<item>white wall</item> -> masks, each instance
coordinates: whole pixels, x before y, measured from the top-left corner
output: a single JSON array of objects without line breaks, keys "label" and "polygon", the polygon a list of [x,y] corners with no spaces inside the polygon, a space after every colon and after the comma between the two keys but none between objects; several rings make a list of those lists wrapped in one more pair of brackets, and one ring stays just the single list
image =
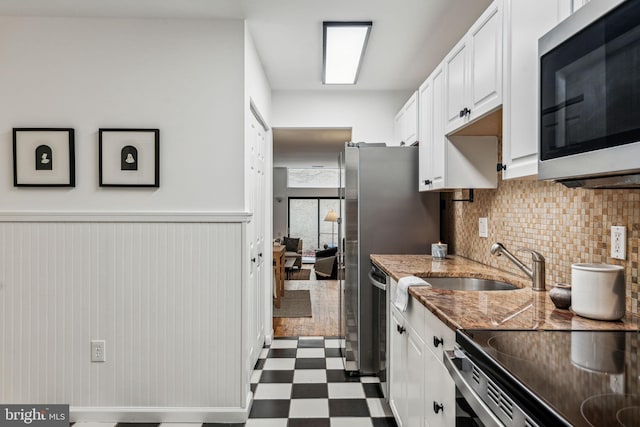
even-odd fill
[{"label": "white wall", "polygon": [[[185,211],[240,210],[244,208],[243,169],[243,90],[244,22],[239,20],[111,19],[12,17],[0,17],[0,195],[0,211],[41,210],[130,211]],[[12,168],[12,127],[71,127],[76,129],[76,187],[72,189],[20,189],[13,187]],[[100,127],[147,127],[160,129],[160,189],[129,189],[99,188],[98,183],[98,131]]]},{"label": "white wall", "polygon": [[[251,98],[266,120],[270,117],[270,89],[250,41],[245,43],[245,23],[239,20],[101,19],[0,17],[0,255],[0,321],[11,328],[0,328],[0,368],[0,401],[70,403],[74,420],[112,421],[239,422],[246,420],[250,395],[243,335],[247,317],[247,223],[251,217],[245,211],[246,122]],[[11,127],[72,127],[76,129],[76,187],[72,189],[21,189],[13,188]],[[160,129],[161,172],[160,189],[99,188],[98,181],[97,130],[101,127],[148,127]],[[107,363],[89,363],[89,340],[107,340]]]},{"label": "white wall", "polygon": [[349,91],[334,90],[330,91],[273,91],[273,127],[352,127],[352,140],[358,142],[384,142],[391,143],[394,139],[394,118],[397,112],[410,96],[410,92],[402,91]]}]

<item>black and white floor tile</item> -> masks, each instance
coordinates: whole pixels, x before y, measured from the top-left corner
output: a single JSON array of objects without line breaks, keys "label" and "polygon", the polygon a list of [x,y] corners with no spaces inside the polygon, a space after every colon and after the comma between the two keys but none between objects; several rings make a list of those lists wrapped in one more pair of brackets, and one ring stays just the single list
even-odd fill
[{"label": "black and white floor tile", "polygon": [[248,427],[295,427],[304,425],[306,427],[371,427],[396,426],[390,410],[382,394],[377,377],[367,376],[360,377],[347,375],[344,370],[340,356],[340,339],[318,337],[276,338],[270,347],[263,349],[251,379],[254,400],[247,424]]},{"label": "black and white floor tile", "polygon": [[[255,395],[246,427],[396,427],[391,411],[382,394],[378,378],[373,376],[350,376],[345,373],[340,355],[340,340],[336,338],[314,337],[294,337],[290,338],[276,338],[269,347],[262,349],[251,378],[251,389]],[[74,427],[199,427],[201,424],[75,423]],[[243,424],[224,424],[224,426],[239,427]],[[214,426],[217,424],[202,424],[203,427]]]}]

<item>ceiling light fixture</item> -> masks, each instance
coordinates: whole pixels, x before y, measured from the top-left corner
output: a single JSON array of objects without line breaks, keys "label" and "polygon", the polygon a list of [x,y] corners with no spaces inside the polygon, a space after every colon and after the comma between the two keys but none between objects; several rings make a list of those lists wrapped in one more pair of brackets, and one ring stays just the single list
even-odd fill
[{"label": "ceiling light fixture", "polygon": [[355,84],[360,70],[361,63],[372,26],[371,20],[366,22],[323,22],[323,84]]}]

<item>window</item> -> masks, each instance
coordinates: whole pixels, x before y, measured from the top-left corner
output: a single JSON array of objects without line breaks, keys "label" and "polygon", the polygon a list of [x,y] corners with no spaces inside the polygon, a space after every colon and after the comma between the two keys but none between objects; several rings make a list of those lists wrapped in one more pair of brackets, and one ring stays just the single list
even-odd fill
[{"label": "window", "polygon": [[337,213],[339,212],[339,198],[289,198],[289,236],[303,239],[303,256],[314,256],[316,250],[324,247],[324,245],[330,246],[338,244],[338,222],[324,221],[328,213],[332,210]]},{"label": "window", "polygon": [[[338,188],[340,183],[339,177],[340,175],[339,169],[325,168],[287,168],[287,186],[290,188]],[[344,177],[342,181],[344,183]]]}]

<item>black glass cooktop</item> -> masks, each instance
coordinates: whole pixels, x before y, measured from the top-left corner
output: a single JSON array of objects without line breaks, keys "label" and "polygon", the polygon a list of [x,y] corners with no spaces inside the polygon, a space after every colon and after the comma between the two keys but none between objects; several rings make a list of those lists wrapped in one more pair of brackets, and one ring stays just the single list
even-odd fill
[{"label": "black glass cooktop", "polygon": [[640,426],[640,361],[638,354],[640,335],[637,331],[551,331],[469,330],[457,332],[457,341],[474,363],[495,381],[535,419],[543,425],[557,425],[558,420],[576,426]]}]

